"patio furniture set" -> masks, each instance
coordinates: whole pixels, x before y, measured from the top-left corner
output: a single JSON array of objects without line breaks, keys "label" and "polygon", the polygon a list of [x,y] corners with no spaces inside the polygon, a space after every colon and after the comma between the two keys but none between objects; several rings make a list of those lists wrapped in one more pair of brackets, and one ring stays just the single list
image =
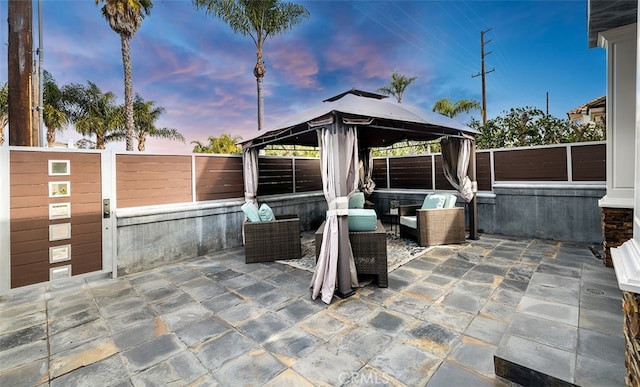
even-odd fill
[{"label": "patio furniture set", "polygon": [[[300,224],[298,216],[293,214],[274,215],[272,210],[264,203],[259,208],[253,203],[246,203],[241,207],[247,218],[243,224],[245,243],[245,263],[271,262],[277,260],[297,259],[301,257]],[[398,206],[398,216],[401,237],[412,236],[420,246],[426,246],[457,243],[462,243],[466,240],[465,229],[464,207],[455,207],[456,195],[448,194],[429,194],[422,204]],[[364,194],[358,192],[349,199],[349,237],[358,274],[376,275],[378,287],[388,287],[386,230],[373,209],[365,208]],[[319,257],[325,226],[324,221],[315,233],[315,257]]]}]

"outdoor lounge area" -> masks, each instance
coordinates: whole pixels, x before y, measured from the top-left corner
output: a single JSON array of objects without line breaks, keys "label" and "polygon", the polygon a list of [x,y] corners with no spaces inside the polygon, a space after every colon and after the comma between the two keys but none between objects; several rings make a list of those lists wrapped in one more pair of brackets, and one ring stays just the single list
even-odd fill
[{"label": "outdoor lounge area", "polygon": [[[290,117],[282,126],[243,142],[243,156],[147,155],[99,151],[51,151],[18,147],[0,148],[0,176],[5,182],[0,197],[0,386],[108,386],[112,385],[265,386],[343,386],[366,385],[421,386],[637,386],[640,380],[640,119],[638,62],[637,2],[589,0],[589,44],[607,49],[607,142],[474,152],[473,131],[444,121],[434,123],[398,107],[382,110],[352,90],[315,110],[311,116]],[[441,140],[442,154],[372,159],[370,150],[401,140]],[[371,188],[368,197],[377,216],[366,231],[349,229],[349,198],[360,188]],[[274,158],[258,156],[263,147],[293,143],[320,147],[320,158]],[[241,206],[268,202],[276,217],[249,224]],[[134,192],[126,186],[144,186],[136,175],[151,165],[147,181],[161,182],[166,191],[153,197],[144,188]],[[444,192],[462,200],[452,208],[424,208],[430,194]],[[398,211],[394,229],[389,217],[392,202],[400,207],[417,203],[411,212]],[[546,167],[522,176],[526,159]],[[397,258],[398,246],[412,246],[408,258]],[[61,164],[66,174],[56,174],[54,164]],[[431,216],[451,210],[452,216]],[[553,169],[559,175],[540,175]]]},{"label": "outdoor lounge area", "polygon": [[[99,276],[22,289],[0,299],[0,386],[27,385],[190,385],[194,386],[235,385],[302,386],[306,385],[509,386],[514,383],[496,375],[496,371],[524,385],[623,386],[625,374],[620,295],[612,269],[603,266],[586,244],[484,235],[477,240],[456,245],[436,247],[389,273],[387,289],[373,283],[357,290],[354,296],[328,304],[309,298],[311,273],[278,262],[245,264],[244,248],[236,248],[114,279]],[[524,360],[531,360],[530,369],[515,365]]]}]

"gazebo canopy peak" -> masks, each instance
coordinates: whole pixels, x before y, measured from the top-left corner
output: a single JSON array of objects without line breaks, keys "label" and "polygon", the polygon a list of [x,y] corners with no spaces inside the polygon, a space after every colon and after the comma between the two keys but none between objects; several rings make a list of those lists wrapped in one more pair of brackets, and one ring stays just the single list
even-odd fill
[{"label": "gazebo canopy peak", "polygon": [[369,98],[373,98],[381,100],[381,99],[388,98],[388,96],[376,93],[361,90],[353,88],[349,90],[332,97],[323,100],[323,102],[332,102],[337,100],[343,97],[348,94],[352,94],[358,96]]}]

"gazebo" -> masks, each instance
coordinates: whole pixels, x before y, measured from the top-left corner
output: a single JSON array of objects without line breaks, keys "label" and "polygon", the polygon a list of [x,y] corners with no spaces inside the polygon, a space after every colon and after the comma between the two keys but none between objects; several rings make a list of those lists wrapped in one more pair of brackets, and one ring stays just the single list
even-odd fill
[{"label": "gazebo", "polygon": [[365,176],[371,177],[370,150],[377,147],[386,147],[405,140],[418,141],[430,141],[441,139],[445,175],[469,206],[470,239],[477,239],[477,210],[475,196],[475,153],[474,138],[478,132],[448,117],[424,112],[402,105],[385,101],[385,96],[353,89],[326,100],[318,106],[294,115],[253,138],[242,141],[246,201],[256,201],[258,174],[258,151],[268,145],[306,145],[320,148],[322,185],[328,208],[320,254],[312,280],[312,298],[315,299],[321,292],[324,303],[330,303],[337,285],[337,295],[344,298],[354,293],[352,289],[358,285],[357,276],[348,234],[347,215],[348,197],[358,189],[359,177],[359,162],[362,161]]}]

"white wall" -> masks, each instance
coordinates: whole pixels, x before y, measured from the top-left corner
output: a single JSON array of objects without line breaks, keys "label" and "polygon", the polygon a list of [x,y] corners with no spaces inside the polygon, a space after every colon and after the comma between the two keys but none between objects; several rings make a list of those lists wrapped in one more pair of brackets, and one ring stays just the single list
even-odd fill
[{"label": "white wall", "polygon": [[[638,97],[640,93],[640,35],[637,30],[637,23],[610,31],[603,34],[607,39],[614,39],[618,42],[623,42],[620,47],[616,44],[607,46],[608,51],[613,47],[613,52],[607,55],[614,61],[609,63],[608,81],[615,83],[608,86],[608,90],[617,93],[610,110],[616,115],[613,130],[614,137],[612,143],[614,154],[622,152],[629,152],[624,155],[617,155],[617,163],[612,167],[624,169],[618,172],[614,169],[612,188],[620,191],[618,185],[622,183],[628,184],[627,180],[631,179],[635,187],[630,189],[630,199],[634,213],[633,238],[618,248],[611,249],[612,257],[619,286],[622,290],[640,294],[640,101]],[[622,164],[625,158],[629,158],[628,163],[635,168],[631,171]],[[631,52],[624,52],[620,50],[632,50]],[[628,141],[623,145],[620,141]],[[626,73],[626,78],[621,76]]]},{"label": "white wall", "polygon": [[637,52],[636,23],[600,33],[599,45],[607,50],[607,188],[607,194],[600,202],[600,207],[633,208],[634,204],[634,189],[636,174],[635,162],[636,124],[636,60]]}]

